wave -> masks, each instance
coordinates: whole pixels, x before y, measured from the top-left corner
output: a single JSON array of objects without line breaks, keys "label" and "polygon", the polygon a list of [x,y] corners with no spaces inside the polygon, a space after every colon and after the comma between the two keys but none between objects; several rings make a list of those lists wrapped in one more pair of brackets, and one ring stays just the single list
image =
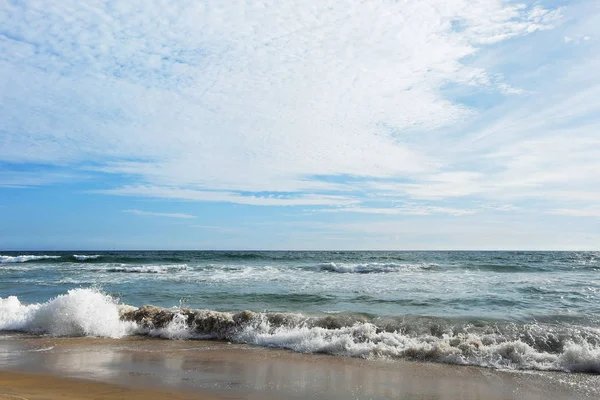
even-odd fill
[{"label": "wave", "polygon": [[361,274],[374,273],[384,273],[404,271],[414,271],[432,269],[438,266],[435,264],[418,264],[396,263],[340,263],[330,262],[319,264],[313,268],[318,271],[322,271],[338,273],[357,273]]},{"label": "wave", "polygon": [[56,256],[52,255],[24,255],[12,256],[0,255],[0,263],[20,263],[39,260],[54,259],[58,259],[62,257],[57,255]]},{"label": "wave", "polygon": [[216,252],[212,255],[222,259],[245,260],[255,260],[272,259],[272,255],[268,253],[258,252]]},{"label": "wave", "polygon": [[185,270],[188,268],[187,264],[170,264],[166,265],[152,265],[130,266],[125,265],[112,267],[104,269],[96,269],[95,271],[107,272],[116,273],[129,273],[152,274],[162,274]]},{"label": "wave", "polygon": [[98,259],[87,260],[85,261],[92,262],[106,262],[115,263],[132,264],[155,263],[159,262],[166,263],[184,263],[189,261],[185,258],[181,257],[154,257],[148,256],[142,257],[114,256],[102,255],[102,257]]},{"label": "wave", "polygon": [[74,254],[72,257],[79,261],[95,260],[103,256],[101,255],[80,255]]},{"label": "wave", "polygon": [[506,273],[521,272],[543,272],[548,271],[548,268],[543,266],[537,266],[530,264],[525,264],[521,265],[517,264],[507,264],[476,263],[472,264],[461,265],[457,267],[467,270],[480,271],[486,271]]},{"label": "wave", "polygon": [[88,289],[75,289],[42,304],[23,305],[15,295],[4,299],[0,298],[0,330],[11,330],[59,336],[94,336],[116,338],[135,333],[136,323],[121,320],[117,303],[114,299],[96,290]]},{"label": "wave", "polygon": [[418,317],[385,320],[364,315],[338,314],[315,316],[287,313],[259,313],[244,311],[235,313],[179,308],[168,309],[151,306],[136,307],[118,304],[112,297],[92,289],[74,289],[43,304],[24,305],[14,296],[0,300],[0,330],[13,330],[58,336],[93,336],[117,338],[129,335],[147,335],[171,339],[217,339],[270,347],[283,348],[304,353],[324,353],[334,355],[369,358],[406,359],[488,367],[527,370],[550,370],[600,373],[600,330],[591,328],[548,324],[515,324],[490,321],[454,321],[437,318]]},{"label": "wave", "polygon": [[300,314],[278,313],[255,313],[248,311],[229,313],[206,310],[179,309],[174,310],[147,306],[122,313],[122,319],[137,322],[140,331],[149,335],[172,339],[218,339],[269,347],[282,348],[304,353],[317,353],[366,358],[406,359],[498,368],[518,369],[553,370],[569,372],[600,372],[600,331],[587,328],[570,328],[554,326],[508,324],[504,326],[493,324],[454,323],[434,318],[392,320],[370,319],[365,315],[338,314],[321,317],[308,317]]}]

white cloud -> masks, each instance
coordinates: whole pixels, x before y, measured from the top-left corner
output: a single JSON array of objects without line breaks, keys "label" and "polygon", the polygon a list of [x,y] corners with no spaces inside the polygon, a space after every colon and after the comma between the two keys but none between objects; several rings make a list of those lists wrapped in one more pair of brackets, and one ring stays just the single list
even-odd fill
[{"label": "white cloud", "polygon": [[563,39],[566,44],[581,44],[582,42],[586,42],[592,39],[590,38],[592,37],[585,35],[581,36],[572,37],[568,36],[565,36],[564,39]]},{"label": "white cloud", "polygon": [[498,88],[502,91],[503,94],[511,95],[522,94],[525,92],[521,89],[517,88],[515,88],[503,82],[502,82],[498,84]]},{"label": "white cloud", "polygon": [[195,228],[212,231],[214,232],[227,233],[238,233],[242,231],[242,229],[236,228],[231,228],[219,226],[207,225],[190,225],[190,227]]},{"label": "white cloud", "polygon": [[460,209],[456,208],[427,205],[409,204],[393,207],[345,207],[316,210],[314,211],[329,212],[344,212],[370,214],[395,215],[421,215],[446,214],[456,216],[466,215],[475,213],[478,210],[470,209]]},{"label": "white cloud", "polygon": [[128,186],[124,188],[96,191],[98,193],[126,196],[155,197],[169,199],[176,199],[217,202],[226,202],[249,205],[264,206],[283,206],[306,205],[341,205],[358,203],[358,201],[347,197],[331,195],[295,195],[291,196],[278,194],[266,195],[243,195],[239,193],[229,192],[193,190],[183,188],[169,187],[147,186]]},{"label": "white cloud", "polygon": [[511,204],[487,204],[482,206],[483,209],[487,209],[497,211],[510,212],[519,211],[522,209],[519,207],[515,206]]},{"label": "white cloud", "polygon": [[533,219],[519,215],[512,218],[504,215],[495,217],[476,214],[462,217],[459,224],[453,216],[440,217],[429,220],[425,223],[420,220],[410,220],[408,216],[401,219],[393,219],[325,224],[319,227],[322,231],[322,235],[337,235],[350,238],[361,238],[349,244],[347,248],[377,249],[436,250],[452,249],[503,250],[509,249],[520,250],[538,250],[557,249],[580,250],[597,250],[598,237],[597,232],[597,225],[583,228],[573,225],[565,226],[557,221]]},{"label": "white cloud", "polygon": [[26,188],[34,186],[49,185],[84,180],[86,177],[80,174],[61,172],[37,171],[26,171],[0,170],[0,187],[15,188]]},{"label": "white cloud", "polygon": [[596,207],[592,208],[572,209],[554,209],[549,211],[549,213],[554,214],[570,216],[583,217],[600,217],[600,208]]},{"label": "white cloud", "polygon": [[[570,230],[568,242],[562,239],[563,226],[535,222],[534,218],[562,219],[551,214],[595,216],[600,198],[600,119],[599,42],[600,13],[595,2],[570,4],[566,9],[542,9],[543,3],[529,7],[501,0],[409,0],[402,2],[299,2],[145,1],[117,2],[67,0],[44,4],[37,2],[1,3],[0,13],[0,162],[32,168],[0,168],[0,186],[18,187],[69,182],[82,176],[103,176],[103,188],[84,186],[82,190],[113,195],[268,206],[318,207],[319,217],[357,221],[324,228],[325,235],[305,234],[323,247],[322,237],[338,238],[357,248],[349,235],[369,235],[379,247],[418,247],[418,237],[432,238],[429,247],[518,247],[527,241],[528,248],[577,247],[580,233]],[[137,215],[195,218],[187,214],[123,210]],[[423,215],[434,215],[427,224],[403,222]],[[208,222],[197,230],[228,231]]]},{"label": "white cloud", "polygon": [[170,213],[152,212],[133,209],[128,210],[122,210],[122,212],[145,216],[153,216],[173,218],[182,219],[194,219],[197,217],[192,215],[183,213]]},{"label": "white cloud", "polygon": [[[507,94],[520,91],[484,69],[468,65],[464,60],[488,45],[556,26],[561,11],[516,5],[499,0],[456,1],[350,2],[315,3],[309,7],[303,2],[161,2],[153,1],[118,3],[92,1],[84,7],[74,0],[55,3],[2,4],[0,12],[4,35],[0,39],[0,130],[0,160],[13,163],[30,162],[102,171],[128,178],[130,184],[114,185],[104,193],[268,205],[330,205],[351,204],[364,193],[337,195],[331,193],[355,189],[328,177],[355,177],[413,181],[401,189],[406,196],[428,198],[436,196],[435,192],[461,196],[479,193],[465,181],[457,188],[453,182],[438,181],[446,162],[422,144],[409,141],[412,134],[444,128],[474,118],[475,110],[445,97],[440,88],[449,84],[484,87]],[[242,192],[281,192],[283,197],[250,195]]]}]

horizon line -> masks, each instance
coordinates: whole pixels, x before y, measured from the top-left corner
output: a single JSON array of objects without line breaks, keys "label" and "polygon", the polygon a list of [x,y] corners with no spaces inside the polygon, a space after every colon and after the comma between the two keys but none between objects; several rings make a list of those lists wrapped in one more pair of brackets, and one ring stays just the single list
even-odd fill
[{"label": "horizon line", "polygon": [[577,250],[567,249],[468,249],[370,249],[356,249],[352,250],[346,249],[322,249],[318,250],[310,249],[36,249],[17,249],[13,250],[7,249],[0,249],[0,252],[96,252],[600,252],[600,249],[596,250],[587,250],[581,249]]}]

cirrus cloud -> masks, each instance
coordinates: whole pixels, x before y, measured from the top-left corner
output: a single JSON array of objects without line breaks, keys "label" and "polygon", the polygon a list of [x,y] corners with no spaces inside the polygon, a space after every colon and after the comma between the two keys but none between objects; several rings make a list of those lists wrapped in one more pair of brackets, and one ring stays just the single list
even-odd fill
[{"label": "cirrus cloud", "polygon": [[122,210],[122,212],[127,213],[144,216],[154,216],[171,218],[184,219],[194,219],[197,217],[192,215],[183,213],[167,213],[155,212],[145,211],[134,209],[127,210]]},{"label": "cirrus cloud", "polygon": [[[14,163],[31,162],[102,171],[125,178],[133,184],[105,189],[106,193],[147,196],[149,186],[162,197],[204,200],[216,197],[205,191],[232,191],[238,194],[216,196],[223,201],[269,204],[289,204],[243,193],[270,192],[295,193],[299,199],[312,199],[310,204],[327,204],[344,183],[322,177],[350,177],[421,180],[423,176],[438,173],[443,164],[420,145],[411,145],[410,137],[418,132],[435,130],[472,118],[474,109],[445,97],[440,89],[449,84],[471,87],[488,87],[499,92],[519,91],[488,72],[463,61],[486,46],[554,27],[560,19],[560,10],[493,0],[336,2],[307,4],[303,2],[172,2],[154,1],[120,2],[95,0],[83,6],[73,0],[48,5],[34,2],[6,3],[1,7],[0,70],[2,74],[0,160]],[[421,192],[416,186],[407,192]]]}]

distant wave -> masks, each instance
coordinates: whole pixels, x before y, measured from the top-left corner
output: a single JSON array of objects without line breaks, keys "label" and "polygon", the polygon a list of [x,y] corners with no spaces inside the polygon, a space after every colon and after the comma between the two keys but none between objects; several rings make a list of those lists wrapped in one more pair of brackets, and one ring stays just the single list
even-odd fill
[{"label": "distant wave", "polygon": [[547,271],[549,268],[542,266],[538,266],[530,264],[525,265],[511,264],[492,264],[476,263],[472,264],[461,265],[457,268],[467,269],[465,270],[481,271],[502,272],[506,273],[521,272],[534,272]]},{"label": "distant wave", "polygon": [[418,264],[396,263],[340,263],[330,262],[319,264],[313,268],[319,271],[323,271],[339,273],[356,273],[360,274],[375,273],[385,273],[403,271],[412,271],[432,269],[438,266],[435,264]]},{"label": "distant wave", "polygon": [[217,252],[213,254],[219,258],[226,259],[254,260],[265,259],[270,259],[273,257],[269,253],[251,252]]},{"label": "distant wave", "polygon": [[567,371],[600,373],[600,329],[546,324],[515,324],[479,321],[475,323],[451,321],[438,318],[420,318],[383,320],[360,315],[336,314],[316,317],[287,313],[258,313],[247,311],[233,313],[188,309],[167,309],[149,306],[139,308],[119,304],[109,296],[93,289],[74,289],[45,303],[24,305],[14,295],[0,300],[0,330],[13,330],[58,336],[93,336],[117,338],[129,335],[142,334],[170,339],[218,339],[264,346],[290,349],[301,353],[324,353],[342,356],[370,358],[406,359],[499,368]]},{"label": "distant wave", "polygon": [[153,274],[163,274],[187,269],[187,264],[169,264],[165,265],[140,265],[136,266],[132,265],[126,265],[109,267],[104,269],[97,269],[96,271],[108,272],[117,273],[130,273]]},{"label": "distant wave", "polygon": [[54,259],[58,259],[62,256],[44,255],[24,255],[12,256],[0,255],[0,263],[20,263],[39,260]]},{"label": "distant wave", "polygon": [[72,257],[79,261],[94,260],[99,258],[103,256],[101,255],[80,255],[74,254]]}]

